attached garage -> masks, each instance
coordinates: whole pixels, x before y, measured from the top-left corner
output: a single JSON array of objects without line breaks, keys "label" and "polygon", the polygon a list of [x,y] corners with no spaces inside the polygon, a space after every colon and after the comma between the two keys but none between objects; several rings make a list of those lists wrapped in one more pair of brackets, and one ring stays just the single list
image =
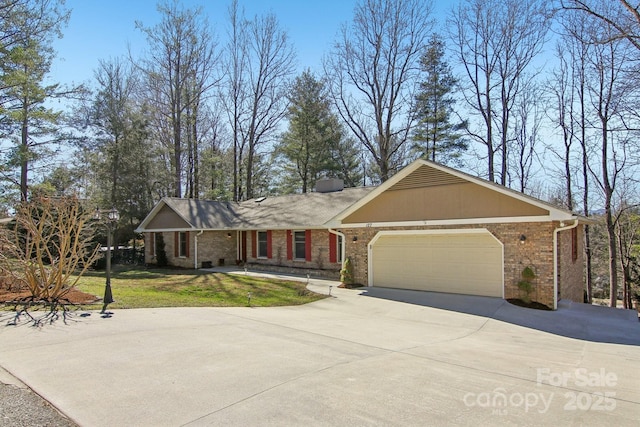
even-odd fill
[{"label": "attached garage", "polygon": [[465,294],[498,297],[503,297],[503,246],[487,229],[400,231],[380,231],[369,244],[369,286]]}]

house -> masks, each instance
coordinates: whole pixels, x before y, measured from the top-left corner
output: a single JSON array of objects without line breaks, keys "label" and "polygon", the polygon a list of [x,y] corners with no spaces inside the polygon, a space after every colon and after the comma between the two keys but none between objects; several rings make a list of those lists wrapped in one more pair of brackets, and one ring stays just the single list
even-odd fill
[{"label": "house", "polygon": [[271,197],[262,197],[238,203],[167,198],[161,199],[137,229],[146,235],[146,262],[154,263],[157,237],[162,232],[170,264],[185,267],[246,263],[254,268],[320,273],[337,278],[343,259],[350,258],[355,282],[363,285],[511,298],[523,297],[523,274],[526,270],[535,272],[535,277],[526,279],[531,283],[530,298],[555,309],[560,298],[583,302],[583,226],[587,219],[499,185],[429,161],[418,159],[379,187],[343,188],[334,181],[320,183],[314,193]]}]

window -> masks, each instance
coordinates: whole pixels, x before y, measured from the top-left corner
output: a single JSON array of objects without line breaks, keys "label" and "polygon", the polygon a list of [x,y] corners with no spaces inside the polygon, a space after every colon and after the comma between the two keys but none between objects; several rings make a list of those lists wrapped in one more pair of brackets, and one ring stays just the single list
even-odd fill
[{"label": "window", "polygon": [[181,257],[187,257],[189,256],[188,251],[189,242],[188,241],[188,232],[179,232],[179,247],[178,256]]},{"label": "window", "polygon": [[577,261],[578,255],[578,235],[577,228],[572,228],[571,231],[572,256],[572,260],[574,263]]},{"label": "window", "polygon": [[294,231],[294,258],[304,260],[306,259],[306,240],[305,235],[306,235],[305,231]]},{"label": "window", "polygon": [[257,250],[258,248],[257,257],[260,258],[267,258],[268,256],[268,238],[267,234],[269,234],[265,231],[258,231],[257,234]]},{"label": "window", "polygon": [[336,240],[337,248],[336,247],[337,258],[336,262],[341,262],[342,258],[343,260],[342,247],[342,236],[340,235],[338,235]]}]

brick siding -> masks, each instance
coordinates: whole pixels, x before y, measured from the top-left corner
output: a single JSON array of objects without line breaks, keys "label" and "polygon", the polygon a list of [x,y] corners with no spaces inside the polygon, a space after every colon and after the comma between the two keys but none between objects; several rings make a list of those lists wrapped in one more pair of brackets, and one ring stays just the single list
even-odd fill
[{"label": "brick siding", "polygon": [[[228,232],[222,231],[208,231],[197,237],[198,241],[198,268],[201,268],[203,262],[210,262],[212,266],[218,266],[221,260],[224,260],[225,265],[234,265],[236,262],[236,233],[231,231],[231,238],[228,238]],[[169,265],[184,268],[194,268],[195,258],[196,254],[195,247],[195,237],[198,233],[194,231],[189,233],[189,257],[175,257],[175,243],[174,232],[166,232],[162,233],[164,239],[166,252]],[[156,257],[152,256],[151,245],[151,233],[145,233],[145,263],[152,264],[158,263]]]},{"label": "brick siding", "polygon": [[[572,230],[566,230],[558,233],[559,266],[558,270],[559,296],[562,299],[578,302],[584,302],[585,281],[584,258],[584,227],[581,223],[576,229],[575,241],[572,235]],[[574,242],[578,246],[573,249]]]},{"label": "brick siding", "polygon": [[287,260],[287,234],[286,230],[274,230],[271,232],[272,256],[270,259],[253,257],[251,252],[253,233],[247,232],[247,263],[257,268],[264,269],[271,267],[278,271],[303,274],[312,273],[310,274],[334,278],[338,278],[339,272],[341,265],[339,262],[330,263],[329,246],[329,232],[326,230],[311,230],[311,261],[297,259]]},{"label": "brick siding", "polygon": [[[541,223],[534,223],[484,224],[455,226],[400,227],[340,229],[346,236],[346,253],[351,259],[354,271],[354,282],[364,285],[368,284],[368,245],[377,232],[383,230],[429,230],[485,228],[503,244],[504,250],[504,295],[506,299],[523,297],[521,291],[516,284],[520,281],[523,269],[529,265],[533,268],[537,276],[534,280],[534,288],[530,296],[532,300],[553,307],[553,299],[554,285],[553,276],[554,272],[553,263],[553,232],[558,223],[545,222]],[[578,297],[576,289],[580,286],[578,270],[581,269],[582,263],[580,258],[575,263],[560,271],[561,283],[567,280],[563,288],[567,298],[574,300]],[[571,256],[570,247],[561,246],[562,256]],[[519,242],[521,234],[526,236],[524,243]],[[568,249],[570,254],[564,254]],[[581,251],[581,247],[578,252],[580,257]]]},{"label": "brick siding", "polygon": [[[485,228],[504,245],[504,295],[506,299],[522,297],[522,292],[517,285],[524,267],[530,266],[535,270],[534,288],[530,296],[532,300],[553,307],[553,230],[560,225],[556,222],[530,223],[487,224],[448,226],[400,227],[340,229],[346,236],[346,255],[351,258],[355,283],[366,285],[368,281],[368,244],[380,230],[428,230]],[[247,262],[252,268],[292,273],[320,275],[338,279],[341,263],[331,263],[329,257],[329,234],[327,230],[311,230],[312,250],[311,261],[293,259],[287,260],[286,230],[272,230],[271,235],[271,259],[251,257],[252,233],[247,231]],[[584,286],[583,225],[578,225],[577,230],[577,258],[573,260],[572,235],[571,229],[558,233],[558,282],[560,298],[582,303]],[[206,260],[217,266],[222,259],[226,265],[236,264],[236,233],[232,232],[232,238],[227,238],[227,232],[210,231],[198,236],[198,268]],[[165,248],[170,265],[188,268],[194,268],[194,232],[189,233],[189,257],[174,258],[174,233],[164,233]],[[156,258],[151,256],[150,244],[144,246],[146,263],[156,263]],[[526,235],[525,243],[520,242],[520,235]],[[145,234],[149,244],[149,233]]]}]

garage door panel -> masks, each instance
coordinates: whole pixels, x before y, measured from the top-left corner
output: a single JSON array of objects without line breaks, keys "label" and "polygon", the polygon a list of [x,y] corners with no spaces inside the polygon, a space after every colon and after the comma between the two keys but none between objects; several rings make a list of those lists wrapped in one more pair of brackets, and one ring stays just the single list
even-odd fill
[{"label": "garage door panel", "polygon": [[501,245],[489,232],[485,233],[392,235],[380,236],[372,246],[372,273],[374,286],[493,296],[502,297],[502,277],[503,265]]}]

